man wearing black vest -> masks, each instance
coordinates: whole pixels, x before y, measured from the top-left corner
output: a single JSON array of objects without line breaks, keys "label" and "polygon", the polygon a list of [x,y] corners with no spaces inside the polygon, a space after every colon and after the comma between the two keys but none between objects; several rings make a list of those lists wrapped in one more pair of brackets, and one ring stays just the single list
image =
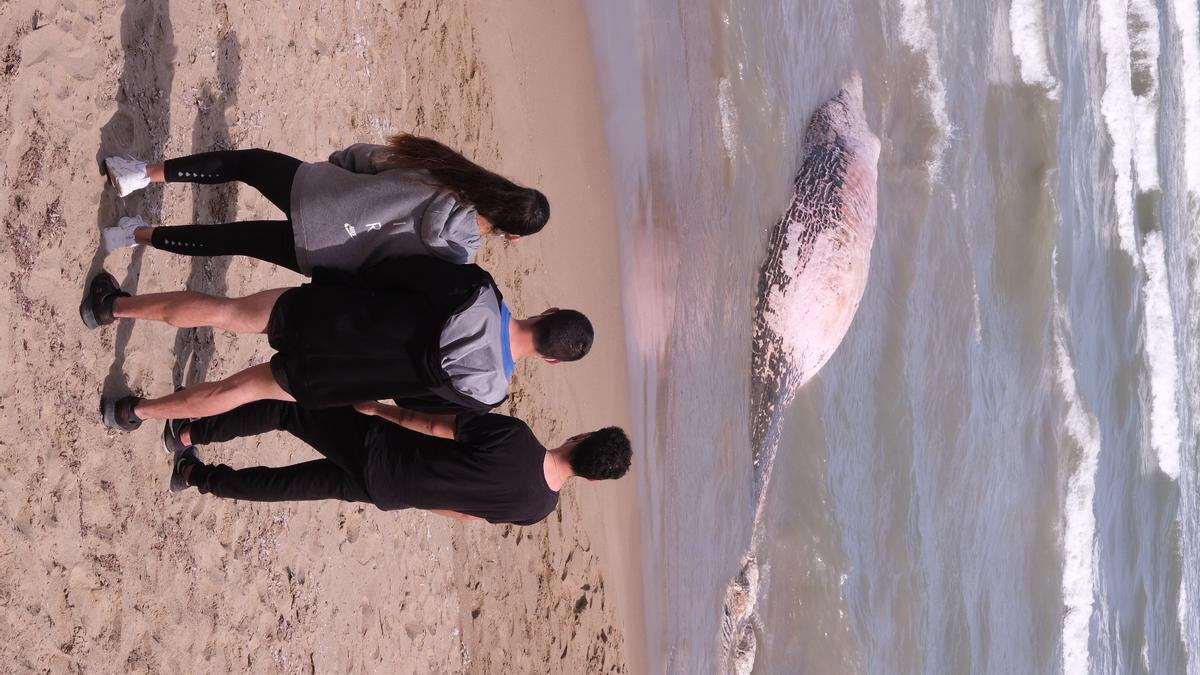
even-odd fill
[{"label": "man wearing black vest", "polygon": [[119,318],[157,320],[180,328],[210,326],[236,332],[265,333],[276,353],[269,362],[253,366],[220,381],[202,383],[156,399],[132,397],[102,399],[103,420],[109,427],[130,431],[146,419],[184,419],[215,415],[257,400],[294,401],[311,410],[389,398],[406,407],[430,412],[481,413],[503,402],[516,359],[533,355],[552,363],[581,359],[590,349],[594,333],[590,321],[578,311],[553,308],[528,319],[512,318],[492,277],[477,265],[459,265],[426,256],[387,259],[355,274],[315,269],[312,282],[295,288],[269,290],[242,298],[223,298],[187,291],[132,296],[120,290],[112,276],[103,272],[92,279],[80,313],[88,327],[108,325]]}]

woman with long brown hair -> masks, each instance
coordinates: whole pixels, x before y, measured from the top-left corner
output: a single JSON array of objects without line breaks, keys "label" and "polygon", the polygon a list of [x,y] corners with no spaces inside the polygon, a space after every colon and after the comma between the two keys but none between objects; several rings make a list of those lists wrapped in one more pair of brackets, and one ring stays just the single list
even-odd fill
[{"label": "woman with long brown hair", "polygon": [[109,178],[121,197],[157,181],[211,184],[239,181],[254,187],[285,214],[286,220],[248,221],[209,225],[154,226],[137,217],[126,217],[102,232],[106,250],[142,245],[190,256],[245,255],[277,264],[309,276],[318,267],[352,272],[383,259],[409,255],[431,255],[456,263],[470,263],[487,234],[512,240],[541,231],[549,217],[549,204],[542,192],[522,186],[480,166],[435,140],[401,133],[390,138],[386,145],[357,144],[332,154],[326,162],[311,163],[263,149],[210,152],[153,163],[115,156],[105,160]]}]

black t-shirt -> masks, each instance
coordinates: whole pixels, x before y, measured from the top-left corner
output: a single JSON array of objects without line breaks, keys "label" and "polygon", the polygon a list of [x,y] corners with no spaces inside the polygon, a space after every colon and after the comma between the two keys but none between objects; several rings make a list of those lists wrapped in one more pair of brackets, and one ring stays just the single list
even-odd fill
[{"label": "black t-shirt", "polygon": [[413,508],[450,510],[482,518],[490,522],[530,525],[540,521],[554,511],[559,495],[546,484],[543,466],[546,450],[524,422],[510,416],[488,414],[476,416],[458,416],[454,440],[436,438],[408,430],[385,420],[380,420],[368,438],[372,467],[367,472],[368,489],[381,509]]}]

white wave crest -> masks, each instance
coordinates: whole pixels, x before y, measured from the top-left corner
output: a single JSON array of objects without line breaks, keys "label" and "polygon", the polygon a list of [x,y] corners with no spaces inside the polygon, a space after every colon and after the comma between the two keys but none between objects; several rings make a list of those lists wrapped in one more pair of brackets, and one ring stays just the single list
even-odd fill
[{"label": "white wave crest", "polygon": [[1069,331],[1065,312],[1058,301],[1057,282],[1055,278],[1055,313],[1057,318],[1053,333],[1059,386],[1068,407],[1065,423],[1067,434],[1079,448],[1080,454],[1076,469],[1069,478],[1064,508],[1063,558],[1062,590],[1065,613],[1063,619],[1063,672],[1068,675],[1089,673],[1090,622],[1093,610],[1096,575],[1096,566],[1094,497],[1101,440],[1098,420],[1087,408],[1078,391],[1074,366],[1066,342]]},{"label": "white wave crest", "polygon": [[1157,119],[1159,100],[1159,85],[1158,62],[1161,47],[1160,22],[1157,6],[1149,0],[1132,0],[1129,4],[1129,16],[1132,76],[1142,80],[1142,91],[1134,96],[1133,120],[1136,135],[1134,145],[1134,165],[1136,169],[1138,190],[1145,192],[1159,189],[1160,182],[1158,162]]},{"label": "white wave crest", "polygon": [[927,81],[923,87],[938,133],[935,143],[934,152],[929,164],[930,177],[936,177],[940,172],[944,154],[954,130],[948,111],[946,86],[942,76],[938,39],[933,30],[926,0],[901,0],[901,14],[900,35],[902,43],[915,53],[923,55],[927,66]]},{"label": "white wave crest", "polygon": [[1181,89],[1184,107],[1184,151],[1186,170],[1186,183],[1190,192],[1200,195],[1200,9],[1197,4],[1197,0],[1175,0],[1172,4],[1175,26],[1181,35],[1182,48]]},{"label": "white wave crest", "polygon": [[[1180,42],[1176,72],[1177,85],[1182,105],[1182,138],[1178,141],[1182,146],[1184,180],[1188,193],[1200,197],[1200,8],[1196,0],[1174,0],[1168,3],[1168,31],[1178,36]],[[1200,673],[1200,617],[1189,603],[1194,597],[1192,590],[1200,578],[1194,565],[1184,565],[1178,599],[1177,616],[1187,659],[1187,673],[1192,674]],[[1185,466],[1181,466],[1179,519],[1182,535],[1182,554],[1185,561],[1197,561],[1197,478],[1195,446],[1189,444],[1190,452],[1186,454]],[[1196,300],[1192,300],[1187,324],[1191,332],[1184,334],[1189,342],[1199,324]],[[1194,411],[1200,399],[1195,381],[1192,377],[1184,403]],[[1185,347],[1184,354],[1188,356],[1189,373],[1197,372],[1197,349]],[[1185,219],[1193,224],[1197,219],[1197,201],[1189,200]],[[1193,233],[1187,240],[1187,258],[1196,260],[1197,240]],[[1193,297],[1200,286],[1200,269],[1193,269],[1190,287]]]},{"label": "white wave crest", "polygon": [[1100,0],[1098,4],[1101,46],[1105,56],[1106,77],[1101,107],[1106,127],[1112,143],[1112,164],[1115,176],[1114,201],[1116,207],[1118,244],[1137,262],[1137,255],[1134,221],[1133,180],[1132,174],[1134,141],[1136,135],[1134,123],[1134,98],[1131,86],[1131,54],[1127,27],[1128,15],[1125,0]]},{"label": "white wave crest", "polygon": [[1159,468],[1172,479],[1178,479],[1180,472],[1180,439],[1176,392],[1178,367],[1174,322],[1162,235],[1156,231],[1147,234],[1142,248],[1147,278],[1143,290],[1145,309],[1145,357],[1151,385],[1150,427],[1151,444],[1157,455]]},{"label": "white wave crest", "polygon": [[1045,6],[1043,0],[1013,0],[1009,11],[1009,22],[1013,52],[1019,64],[1021,78],[1026,84],[1042,87],[1050,91],[1051,97],[1057,97],[1058,84],[1050,69],[1045,23]]}]

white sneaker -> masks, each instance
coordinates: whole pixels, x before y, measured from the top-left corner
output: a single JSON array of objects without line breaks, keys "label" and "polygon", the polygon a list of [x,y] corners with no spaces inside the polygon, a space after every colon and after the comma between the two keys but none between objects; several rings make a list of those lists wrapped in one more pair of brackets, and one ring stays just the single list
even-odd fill
[{"label": "white sneaker", "polygon": [[110,183],[116,187],[119,197],[124,197],[149,185],[150,181],[146,171],[147,162],[123,157],[110,157],[105,159],[106,170]]},{"label": "white sneaker", "polygon": [[120,248],[133,247],[138,245],[135,238],[135,231],[140,228],[149,226],[142,218],[136,217],[124,217],[120,218],[117,225],[104,228],[102,232],[106,252],[112,252]]}]

